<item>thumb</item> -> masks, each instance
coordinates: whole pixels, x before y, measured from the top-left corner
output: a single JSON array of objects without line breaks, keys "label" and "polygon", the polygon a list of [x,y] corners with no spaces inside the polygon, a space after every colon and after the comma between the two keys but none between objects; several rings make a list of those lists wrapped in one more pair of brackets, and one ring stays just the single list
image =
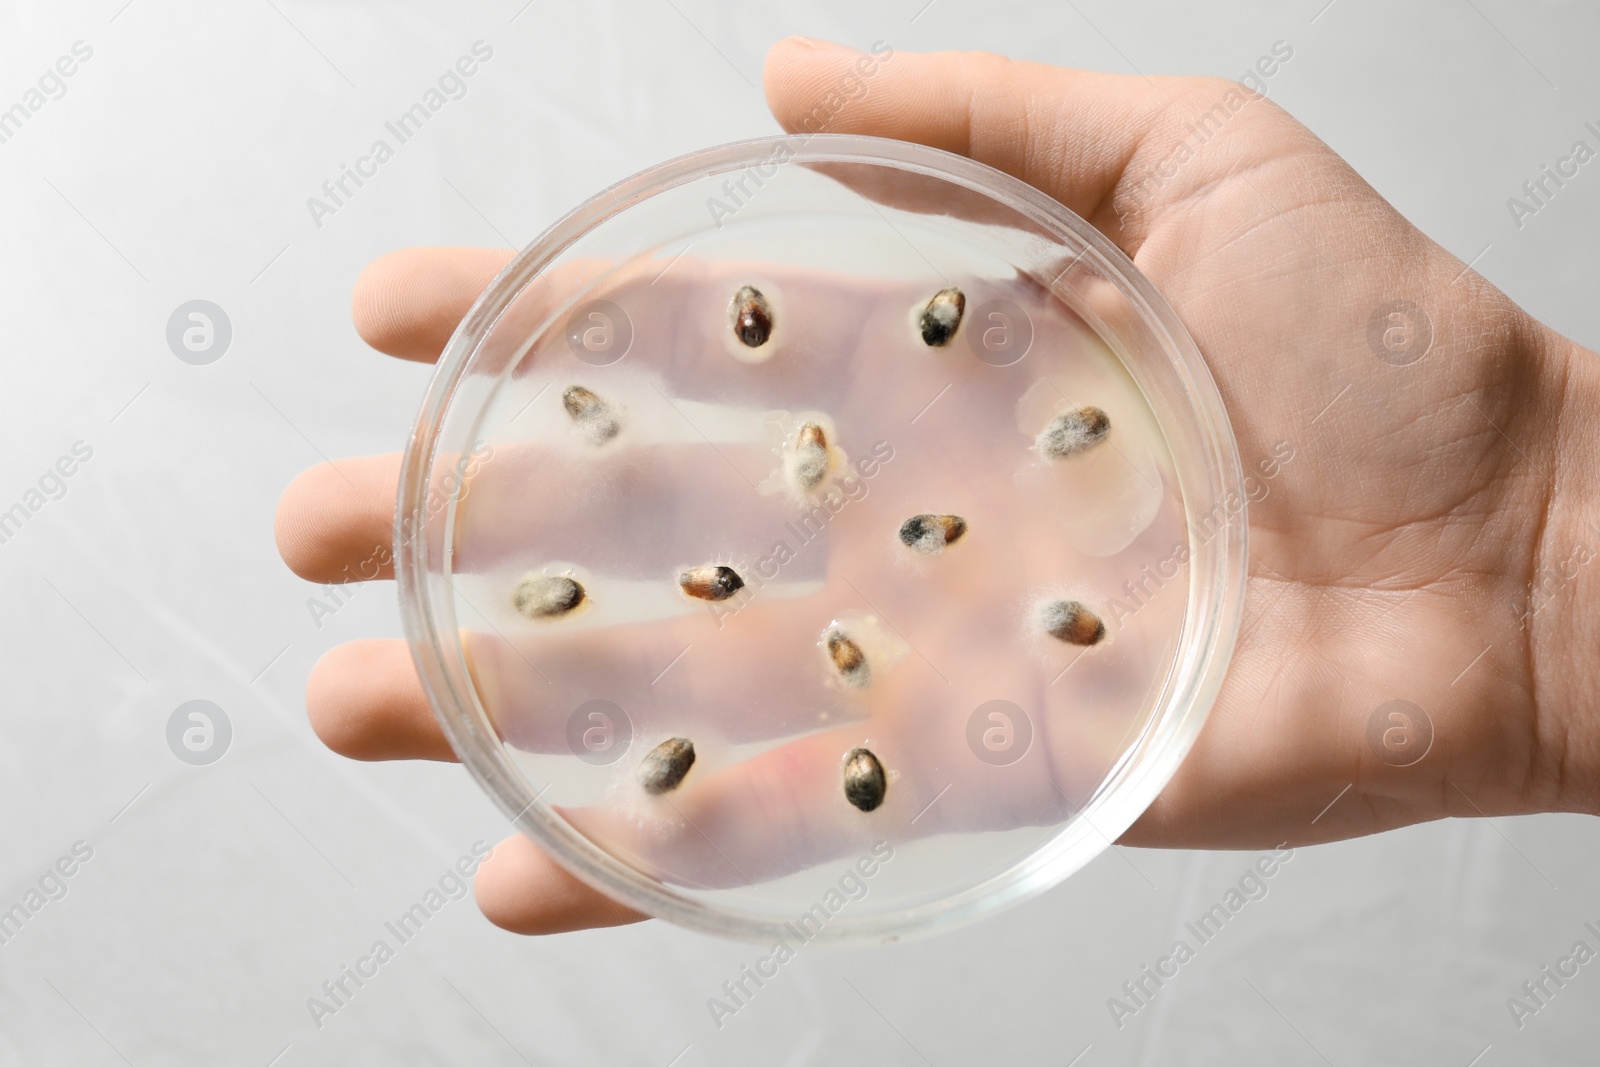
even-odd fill
[{"label": "thumb", "polygon": [[915,142],[966,156],[1006,172],[1051,195],[1132,252],[1162,207],[1205,183],[1198,166],[1177,173],[1178,180],[1149,183],[1146,178],[1175,151],[1190,132],[1189,123],[1231,90],[1244,103],[1251,95],[1237,84],[1208,78],[1151,78],[1052,67],[984,53],[903,53],[885,47],[871,53],[808,38],[789,38],[772,46],[763,76],[769,107],[786,131],[856,133]]}]

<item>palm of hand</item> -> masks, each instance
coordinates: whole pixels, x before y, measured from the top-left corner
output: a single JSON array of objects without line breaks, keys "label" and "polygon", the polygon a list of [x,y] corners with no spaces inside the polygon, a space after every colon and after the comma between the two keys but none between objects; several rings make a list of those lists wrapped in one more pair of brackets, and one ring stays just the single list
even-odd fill
[{"label": "palm of hand", "polygon": [[[1417,232],[1330,150],[1270,104],[1256,100],[1155,192],[1124,241],[1188,326],[1206,356],[1230,413],[1243,458],[1260,485],[1250,509],[1250,580],[1242,639],[1212,720],[1172,785],[1128,837],[1134,843],[1258,846],[1341,838],[1442,816],[1526,810],[1526,782],[1473,761],[1470,753],[1495,753],[1497,766],[1533,770],[1532,722],[1515,710],[1527,705],[1527,652],[1517,608],[1534,566],[1529,528],[1544,509],[1544,489],[1513,427],[1530,420],[1540,366],[1511,358],[1526,325],[1510,302]],[[1203,82],[1168,112],[1172,120],[1205,112],[1227,88]],[[1482,337],[1484,316],[1500,324],[1498,336]]]}]

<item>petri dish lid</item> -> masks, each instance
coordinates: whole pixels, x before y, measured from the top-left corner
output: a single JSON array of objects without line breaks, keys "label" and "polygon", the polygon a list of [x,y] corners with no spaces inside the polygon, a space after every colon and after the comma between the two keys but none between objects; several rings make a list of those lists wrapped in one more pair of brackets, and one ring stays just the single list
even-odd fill
[{"label": "petri dish lid", "polygon": [[1218,391],[1183,324],[1131,261],[1088,223],[1034,188],[966,158],[903,142],[843,134],[746,140],[671,160],[617,184],[576,209],[517,255],[465,316],[443,354],[405,453],[396,519],[397,569],[405,628],[425,689],[457,755],[516,825],[583,881],[638,910],[702,930],[771,944],[881,942],[948,928],[1046,890],[1102,852],[1148,807],[1189,749],[1213,702],[1237,636],[1245,573],[1245,498],[1240,460]]}]

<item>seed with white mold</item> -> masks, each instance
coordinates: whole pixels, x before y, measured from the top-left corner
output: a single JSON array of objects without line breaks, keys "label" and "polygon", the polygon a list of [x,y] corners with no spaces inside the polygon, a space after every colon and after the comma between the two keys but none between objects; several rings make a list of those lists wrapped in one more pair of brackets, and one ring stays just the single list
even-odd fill
[{"label": "seed with white mold", "polygon": [[750,348],[758,348],[767,343],[773,330],[773,316],[771,307],[765,296],[757,289],[749,285],[741,287],[735,294],[731,306],[733,332],[740,343]]},{"label": "seed with white mold", "polygon": [[864,812],[870,812],[881,805],[885,797],[887,786],[887,779],[882,765],[872,752],[864,748],[855,748],[846,755],[843,770],[843,786],[846,799],[854,806]]},{"label": "seed with white mold", "polygon": [[1106,413],[1098,407],[1086,406],[1058,416],[1038,436],[1036,444],[1040,452],[1052,458],[1065,458],[1081,453],[1104,440],[1110,429],[1110,422]]},{"label": "seed with white mold", "polygon": [[735,570],[725,565],[707,565],[687,569],[681,572],[678,579],[681,588],[689,596],[708,601],[722,601],[734,596],[743,588],[745,583]]},{"label": "seed with white mold", "polygon": [[1039,617],[1042,628],[1053,637],[1068,643],[1080,646],[1092,646],[1099,643],[1105,636],[1106,629],[1102,620],[1081,603],[1076,601],[1061,600],[1047,603],[1041,608]]},{"label": "seed with white mold", "polygon": [[920,514],[904,521],[899,530],[899,537],[902,543],[913,551],[925,555],[937,554],[947,546],[956,542],[967,532],[967,523],[963,518],[953,515]]},{"label": "seed with white mold", "polygon": [[832,664],[846,683],[856,688],[866,688],[871,683],[871,670],[866,655],[858,644],[839,629],[830,629],[826,636],[826,647]]},{"label": "seed with white mold", "polygon": [[576,609],[585,600],[586,594],[583,586],[572,577],[531,574],[521,579],[513,592],[513,605],[519,613],[530,618],[550,618],[564,615]]},{"label": "seed with white mold", "polygon": [[959,288],[950,287],[937,292],[924,307],[919,322],[921,337],[925,344],[931,347],[944,347],[954,337],[960,325],[965,310],[965,296]]},{"label": "seed with white mold", "polygon": [[790,475],[797,487],[804,491],[808,491],[816,487],[826,475],[830,462],[829,448],[825,432],[821,426],[814,422],[806,422],[799,430],[789,462]]},{"label": "seed with white mold", "polygon": [[598,445],[614,438],[620,430],[620,423],[612,409],[595,393],[583,386],[574,384],[566,388],[563,393],[563,406],[571,419],[591,443]]},{"label": "seed with white mold", "polygon": [[644,758],[639,769],[638,780],[648,794],[659,795],[673,791],[681,784],[695,762],[695,754],[692,742],[685,738],[671,738],[654,747]]}]

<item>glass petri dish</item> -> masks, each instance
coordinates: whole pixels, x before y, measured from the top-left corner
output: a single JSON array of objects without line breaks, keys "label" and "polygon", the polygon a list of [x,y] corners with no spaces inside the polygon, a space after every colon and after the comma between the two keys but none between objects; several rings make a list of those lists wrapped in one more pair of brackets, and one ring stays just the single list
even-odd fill
[{"label": "glass petri dish", "polygon": [[784,945],[887,941],[954,926],[1044,891],[1101,853],[1148,807],[1189,749],[1214,699],[1236,639],[1245,573],[1245,496],[1238,452],[1215,384],[1181,322],[1129,259],[1081,218],[1028,185],[965,158],[907,143],[844,134],[741,141],[670,161],[613,186],[562,219],[515,257],[464,318],[443,355],[405,454],[396,519],[397,569],[406,632],[427,694],[458,756],[519,829],[589,885],[641,911],[706,932]]}]

